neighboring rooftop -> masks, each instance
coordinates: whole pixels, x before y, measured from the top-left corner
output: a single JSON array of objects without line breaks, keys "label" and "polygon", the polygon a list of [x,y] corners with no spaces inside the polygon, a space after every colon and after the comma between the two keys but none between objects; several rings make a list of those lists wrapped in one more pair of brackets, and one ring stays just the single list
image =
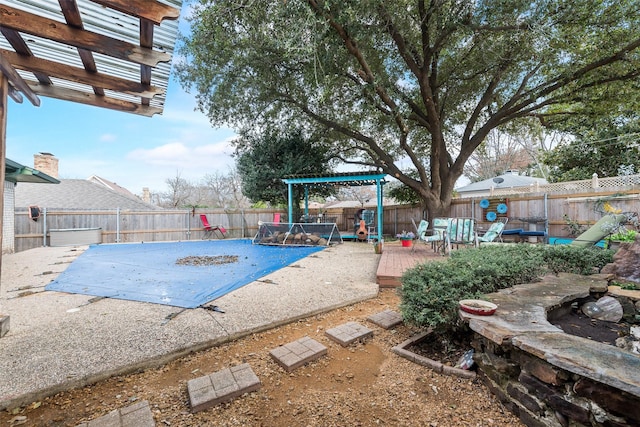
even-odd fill
[{"label": "neighboring rooftop", "polygon": [[18,180],[19,184],[15,187],[15,208],[25,208],[31,206],[37,206],[52,209],[113,209],[118,208],[126,210],[148,211],[162,209],[154,205],[145,202],[125,188],[103,178],[94,175],[87,179],[59,179],[58,167],[60,162],[52,153],[41,152],[34,155],[34,169],[23,167],[50,179],[59,184],[54,186],[44,186],[30,184],[26,179]]},{"label": "neighboring rooftop", "polygon": [[118,193],[125,196],[130,197],[137,197],[127,189],[121,186],[116,183],[103,178],[96,175],[93,175],[87,179],[87,180],[97,184],[101,185]]},{"label": "neighboring rooftop", "polygon": [[485,193],[489,190],[494,189],[499,189],[517,187],[525,187],[536,184],[541,185],[549,184],[546,179],[520,175],[516,172],[507,171],[503,174],[496,177],[476,182],[460,188],[456,189],[457,192],[467,194],[477,192]]},{"label": "neighboring rooftop", "polygon": [[162,209],[156,206],[146,203],[134,196],[128,196],[110,189],[100,184],[83,179],[62,179],[58,185],[46,186],[24,182],[19,183],[15,189],[15,208],[25,208],[29,206],[37,206],[49,209],[112,209],[119,208],[125,210],[138,210],[145,211]]}]

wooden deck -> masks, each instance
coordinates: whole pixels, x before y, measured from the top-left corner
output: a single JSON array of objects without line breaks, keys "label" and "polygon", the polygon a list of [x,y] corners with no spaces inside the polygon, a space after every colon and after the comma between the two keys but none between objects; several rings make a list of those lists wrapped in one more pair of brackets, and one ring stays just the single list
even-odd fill
[{"label": "wooden deck", "polygon": [[376,272],[376,283],[381,287],[397,287],[401,286],[400,278],[404,271],[414,266],[419,263],[429,260],[443,259],[442,255],[433,252],[430,246],[420,243],[413,243],[416,245],[415,250],[407,247],[402,247],[399,241],[395,242],[385,243]]}]

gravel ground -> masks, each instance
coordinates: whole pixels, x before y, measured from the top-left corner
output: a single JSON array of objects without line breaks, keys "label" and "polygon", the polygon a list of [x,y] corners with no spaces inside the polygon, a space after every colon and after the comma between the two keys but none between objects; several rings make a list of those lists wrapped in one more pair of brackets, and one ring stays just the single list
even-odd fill
[{"label": "gravel ground", "polygon": [[[75,426],[141,400],[149,401],[157,426],[394,426],[521,426],[520,421],[505,409],[480,381],[443,376],[392,353],[391,348],[420,331],[403,325],[387,331],[366,321],[369,315],[388,309],[398,310],[399,300],[395,290],[385,289],[372,299],[303,319],[177,359],[162,366],[123,376],[116,376],[89,386],[56,394],[21,407],[0,412],[0,426]],[[194,414],[190,411],[186,386],[188,380],[245,362],[250,364],[262,383],[261,389],[218,407]],[[269,355],[269,350],[307,335],[328,347],[328,355],[290,373],[285,372]],[[356,321],[374,329],[374,337],[345,349],[327,338],[324,331],[349,321]],[[13,271],[19,281],[35,280],[33,291],[52,279],[43,275],[34,276],[21,266]],[[308,269],[315,265],[333,268],[339,261],[332,263],[305,264]],[[6,278],[3,264],[3,285]]]},{"label": "gravel ground", "polygon": [[[21,422],[29,426],[74,426],[140,400],[149,400],[157,426],[427,426],[432,427],[455,426],[522,426],[479,381],[443,376],[392,353],[390,349],[418,331],[402,325],[388,331],[372,325],[365,318],[371,314],[388,309],[397,309],[398,298],[394,290],[382,290],[377,298],[302,320],[176,360],[159,368],[107,380],[88,387],[61,393],[15,410],[0,413],[0,426],[14,426]],[[223,368],[248,362],[263,384],[260,390],[215,408],[194,414],[189,411],[186,381]],[[270,358],[269,350],[304,336],[310,336],[329,348],[328,355],[288,374]],[[348,321],[362,322],[374,329],[374,338],[344,349],[326,337],[323,331]]]}]

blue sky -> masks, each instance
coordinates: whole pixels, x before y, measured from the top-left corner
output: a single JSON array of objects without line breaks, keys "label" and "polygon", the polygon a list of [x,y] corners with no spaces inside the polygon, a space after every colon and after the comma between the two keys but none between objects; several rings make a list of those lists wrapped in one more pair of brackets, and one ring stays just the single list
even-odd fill
[{"label": "blue sky", "polygon": [[[84,179],[96,175],[115,182],[136,194],[141,194],[143,186],[157,192],[167,191],[166,180],[179,174],[184,178],[197,183],[204,175],[217,172],[227,173],[234,162],[230,155],[234,151],[228,143],[236,136],[232,130],[224,128],[213,128],[204,114],[195,111],[195,95],[186,93],[171,74],[163,115],[147,117],[42,97],[40,107],[35,107],[26,100],[20,105],[9,99],[7,123],[7,158],[25,165],[33,167],[33,155],[40,152],[49,152],[59,159],[59,177],[65,179],[77,178]],[[181,20],[180,31],[185,32],[185,24]],[[186,14],[183,6],[182,17]]]}]

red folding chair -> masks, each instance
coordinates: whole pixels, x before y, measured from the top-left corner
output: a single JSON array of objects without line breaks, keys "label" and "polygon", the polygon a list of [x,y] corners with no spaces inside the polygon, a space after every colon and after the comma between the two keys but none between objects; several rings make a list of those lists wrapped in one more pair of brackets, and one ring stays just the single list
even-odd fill
[{"label": "red folding chair", "polygon": [[225,239],[226,230],[223,226],[219,225],[213,226],[210,225],[207,218],[205,214],[200,214],[200,218],[204,229],[204,238],[210,238],[218,235],[215,233],[220,233],[221,237]]}]

